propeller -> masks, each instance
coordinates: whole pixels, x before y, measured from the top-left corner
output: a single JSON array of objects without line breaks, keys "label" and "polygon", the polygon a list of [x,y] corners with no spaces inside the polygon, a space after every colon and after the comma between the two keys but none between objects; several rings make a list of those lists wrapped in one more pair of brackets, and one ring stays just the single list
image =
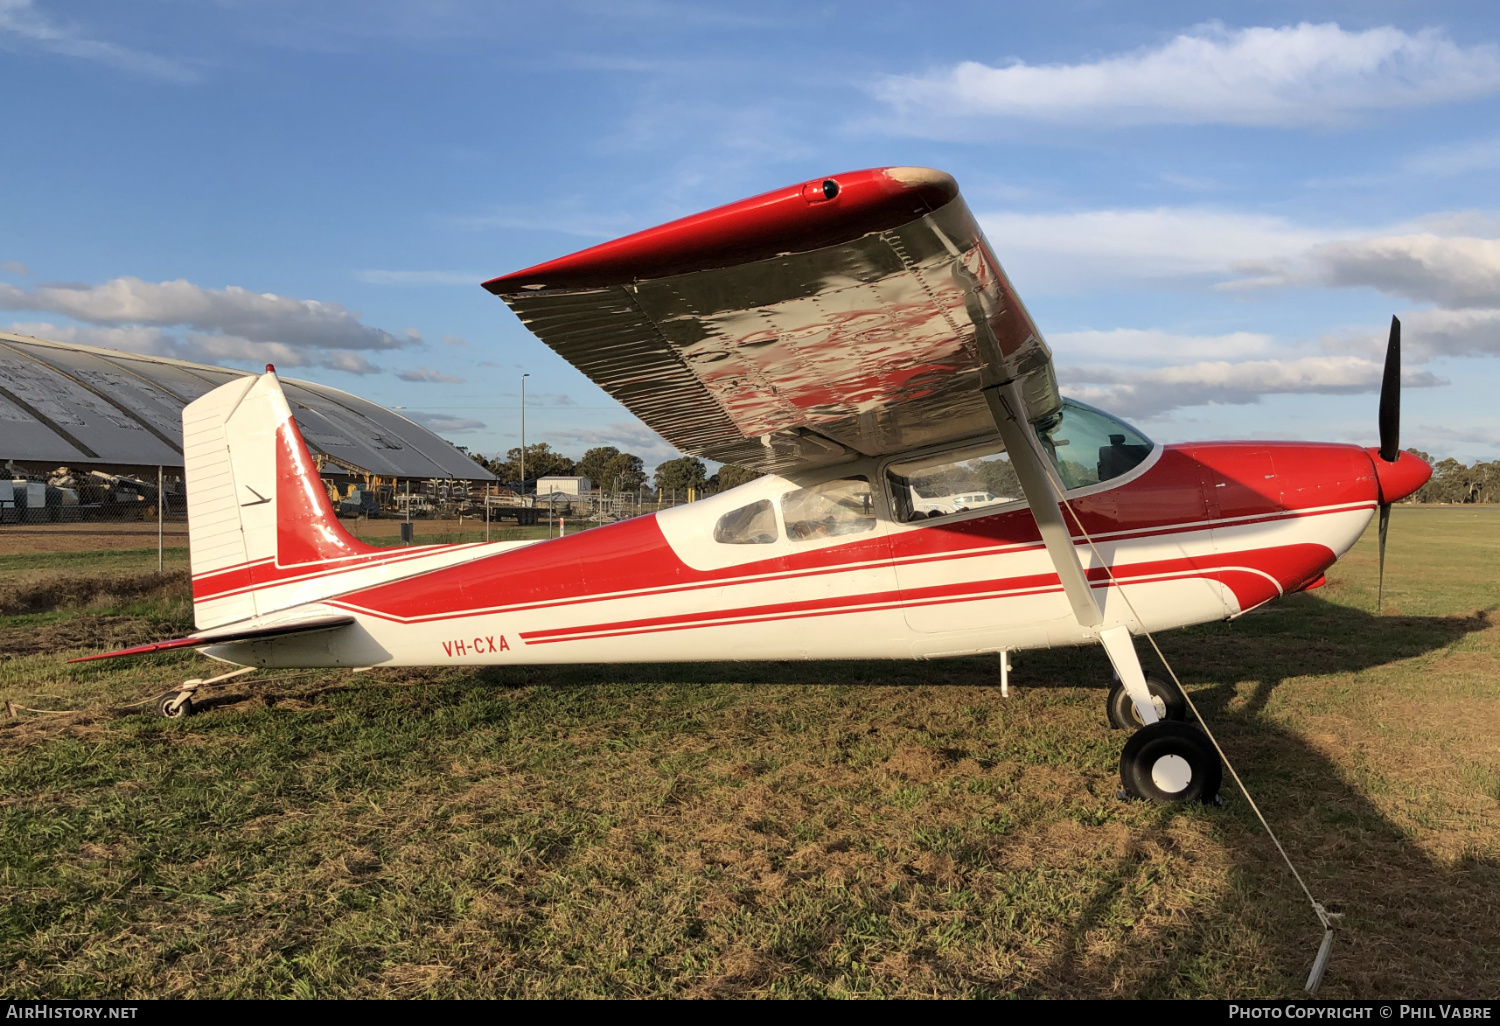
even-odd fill
[{"label": "propeller", "polygon": [[[1400,325],[1398,317],[1392,316],[1380,395],[1378,418],[1380,446],[1378,456],[1387,463],[1394,463],[1400,458],[1399,433],[1400,407]],[[1379,576],[1377,598],[1377,616],[1383,609],[1383,582],[1387,537],[1391,507],[1391,503],[1382,501],[1379,506],[1378,543]]]}]

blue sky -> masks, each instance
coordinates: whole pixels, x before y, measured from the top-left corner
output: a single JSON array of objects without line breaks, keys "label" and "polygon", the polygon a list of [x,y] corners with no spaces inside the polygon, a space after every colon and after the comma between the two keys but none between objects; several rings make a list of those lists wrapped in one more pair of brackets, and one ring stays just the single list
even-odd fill
[{"label": "blue sky", "polygon": [[631,231],[798,180],[874,165],[927,164],[953,173],[1053,348],[1065,391],[1125,414],[1158,440],[1245,437],[1375,441],[1375,391],[1386,322],[1400,313],[1408,352],[1402,443],[1465,459],[1500,459],[1500,7],[1447,3],[1034,4],[555,3],[227,0],[0,0],[0,328],[247,367],[273,360],[285,374],[323,381],[419,416],[454,441],[489,453],[517,444],[519,375],[529,371],[527,434],[577,456],[591,444],[619,444],[655,463],[673,451],[537,341],[478,282]]}]

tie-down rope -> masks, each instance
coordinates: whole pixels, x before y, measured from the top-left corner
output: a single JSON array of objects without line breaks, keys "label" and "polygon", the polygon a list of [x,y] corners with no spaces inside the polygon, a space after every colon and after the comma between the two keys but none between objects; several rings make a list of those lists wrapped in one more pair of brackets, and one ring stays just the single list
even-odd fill
[{"label": "tie-down rope", "polygon": [[1325,933],[1304,989],[1311,994],[1316,994],[1330,957],[1334,933],[1332,919],[1337,914],[1329,913],[1314,896],[1264,815],[1162,651],[1145,621],[1135,609],[1124,588],[1115,576],[1110,563],[1106,561],[1070,503],[1064,500],[1060,504],[1066,509],[1134,618],[1141,626],[1142,631],[1213,746],[1309,902]]}]

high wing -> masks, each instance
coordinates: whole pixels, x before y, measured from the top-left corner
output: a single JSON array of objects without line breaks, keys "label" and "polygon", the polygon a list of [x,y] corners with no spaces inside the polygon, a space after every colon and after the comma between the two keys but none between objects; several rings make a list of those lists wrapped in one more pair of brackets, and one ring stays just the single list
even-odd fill
[{"label": "high wing", "polygon": [[832,463],[858,455],[883,455],[996,432],[982,389],[1015,381],[1031,421],[1051,413],[1060,403],[1049,349],[1018,297],[949,174],[929,169],[897,167],[852,172],[784,188],[642,232],[486,282],[538,337],[683,452],[771,472]]}]

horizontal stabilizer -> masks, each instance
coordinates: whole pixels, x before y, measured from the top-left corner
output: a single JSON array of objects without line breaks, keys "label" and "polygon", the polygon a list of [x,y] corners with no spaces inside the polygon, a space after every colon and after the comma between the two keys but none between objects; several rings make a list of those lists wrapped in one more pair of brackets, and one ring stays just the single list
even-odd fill
[{"label": "horizontal stabilizer", "polygon": [[221,633],[192,636],[164,641],[106,653],[75,658],[67,661],[73,663],[112,658],[142,655],[184,648],[199,648],[231,642],[269,639],[297,634],[336,629],[355,623],[355,617],[345,615],[306,619]]}]

